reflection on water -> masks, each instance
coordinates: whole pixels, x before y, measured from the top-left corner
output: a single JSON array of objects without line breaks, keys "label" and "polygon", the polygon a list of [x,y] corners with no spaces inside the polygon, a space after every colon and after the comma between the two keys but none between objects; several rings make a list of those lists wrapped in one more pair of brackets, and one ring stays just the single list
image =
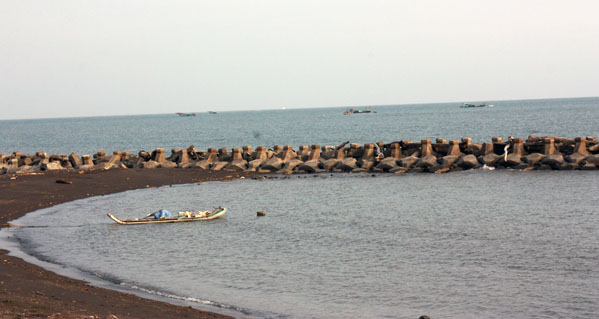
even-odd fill
[{"label": "reflection on water", "polygon": [[[527,318],[592,317],[598,313],[599,287],[599,214],[596,208],[599,177],[595,172],[527,172],[478,170],[441,175],[413,174],[399,176],[343,175],[295,176],[288,178],[195,184],[133,191],[63,204],[24,217],[17,223],[51,227],[11,229],[28,251],[45,259],[89,272],[117,283],[238,308],[257,317],[324,318],[373,317],[416,318],[424,313],[437,318]],[[163,207],[171,211],[213,208],[220,205],[230,208],[225,218],[207,222],[129,226],[116,225],[105,216],[107,211],[124,218],[139,217]],[[256,211],[266,211],[266,217],[256,217]]]}]

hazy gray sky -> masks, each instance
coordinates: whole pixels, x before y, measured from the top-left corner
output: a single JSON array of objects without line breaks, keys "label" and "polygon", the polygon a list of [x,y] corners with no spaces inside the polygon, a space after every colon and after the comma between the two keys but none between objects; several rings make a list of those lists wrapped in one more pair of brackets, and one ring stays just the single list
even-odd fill
[{"label": "hazy gray sky", "polygon": [[55,1],[0,0],[0,119],[133,114],[254,109],[368,105],[534,98],[599,96],[599,1],[505,1],[462,0],[442,1],[354,1],[286,1],[282,0],[206,1]]}]

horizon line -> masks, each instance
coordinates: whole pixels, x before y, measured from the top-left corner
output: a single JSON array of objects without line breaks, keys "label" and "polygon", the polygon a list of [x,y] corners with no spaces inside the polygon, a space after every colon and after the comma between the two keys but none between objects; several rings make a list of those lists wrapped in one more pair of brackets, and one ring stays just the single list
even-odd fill
[{"label": "horizon line", "polygon": [[[240,112],[265,111],[288,110],[316,109],[323,108],[339,108],[374,107],[402,106],[417,105],[424,105],[458,103],[464,103],[465,99],[461,101],[424,102],[393,104],[375,104],[353,105],[320,106],[296,107],[287,107],[283,106],[277,107],[272,107],[260,109],[238,109],[223,111],[215,111],[219,113]],[[161,115],[183,113],[191,114],[192,113],[199,114],[211,112],[211,110],[207,110],[205,111],[197,111],[181,112],[181,111],[161,113],[149,113],[127,114],[88,115],[66,116],[31,118],[22,118],[0,119],[0,121],[37,120],[56,119],[96,118],[94,117],[122,117],[133,116],[156,115]],[[599,96],[578,96],[576,97],[561,97],[539,98],[507,99],[503,100],[487,99],[481,99],[467,100],[471,102],[500,102],[519,101],[542,100],[575,99],[599,98]]]}]

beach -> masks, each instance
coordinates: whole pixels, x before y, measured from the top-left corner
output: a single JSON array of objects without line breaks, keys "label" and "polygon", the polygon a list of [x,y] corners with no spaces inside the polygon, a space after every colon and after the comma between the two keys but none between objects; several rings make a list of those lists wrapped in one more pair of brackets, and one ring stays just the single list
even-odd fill
[{"label": "beach", "polygon": [[[28,263],[19,258],[8,256],[6,250],[0,250],[0,318],[46,318],[226,318],[230,317],[186,307],[173,305],[159,301],[146,299],[130,294],[92,286],[83,281],[67,278]],[[59,171],[33,175],[0,175],[0,227],[7,227],[9,222],[35,210],[78,199],[115,193],[133,189],[157,187],[166,185],[237,179],[250,177],[252,173],[241,173],[195,170],[163,169],[148,170],[134,169],[121,170],[116,169],[105,171],[96,171],[80,174],[76,171]],[[72,184],[57,183],[58,179]]]}]

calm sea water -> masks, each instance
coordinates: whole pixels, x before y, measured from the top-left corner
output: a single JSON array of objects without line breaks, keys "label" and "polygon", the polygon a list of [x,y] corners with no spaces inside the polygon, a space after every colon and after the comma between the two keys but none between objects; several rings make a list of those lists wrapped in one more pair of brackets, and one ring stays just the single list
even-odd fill
[{"label": "calm sea water", "polygon": [[[400,176],[363,174],[307,175],[261,181],[251,180],[197,184],[131,191],[62,204],[32,213],[14,223],[38,227],[5,229],[24,251],[87,278],[168,299],[257,318],[414,318],[426,313],[434,318],[591,318],[599,315],[599,218],[598,203],[599,174],[593,171],[533,172],[473,170],[442,175],[410,174]],[[440,104],[373,107],[377,114],[341,115],[345,108],[224,113],[185,118],[171,114],[159,115],[12,121],[0,121],[0,152],[92,153],[97,151],[184,148],[193,144],[196,148],[282,145],[360,143],[406,139],[471,137],[476,141],[488,141],[494,136],[558,135],[568,137],[599,135],[599,98],[514,101],[493,101],[494,108],[460,109],[458,104]],[[226,218],[208,222],[165,225],[117,226],[105,216],[108,210],[121,217],[139,217],[163,207],[170,210],[207,209],[220,205],[230,208]],[[267,211],[267,217],[256,217],[256,211]]]},{"label": "calm sea water", "polygon": [[196,117],[179,117],[174,114],[80,118],[0,121],[0,153],[7,154],[16,151],[31,153],[42,151],[52,154],[92,154],[99,150],[110,152],[114,150],[137,152],[142,149],[149,150],[162,147],[169,151],[173,148],[185,148],[192,145],[201,150],[210,147],[225,147],[289,145],[296,147],[303,144],[337,145],[347,140],[361,144],[379,141],[390,142],[403,139],[418,141],[423,138],[435,138],[458,139],[462,137],[472,137],[475,142],[490,141],[493,136],[513,136],[525,138],[530,135],[553,135],[569,137],[586,136],[599,136],[599,98],[582,98],[576,99],[527,100],[517,101],[487,101],[495,106],[491,108],[460,109],[458,103],[381,106],[374,106],[375,114],[355,114],[347,117],[342,114],[346,108],[330,108],[241,112],[225,112],[213,115],[201,113]]},{"label": "calm sea water", "polygon": [[[595,172],[531,172],[474,170],[443,175],[413,174],[397,176],[364,174],[304,176],[261,181],[253,180],[196,184],[140,190],[76,201],[41,210],[18,220],[17,224],[43,227],[10,229],[26,251],[48,261],[76,269],[122,286],[234,310],[251,317],[284,318],[416,318],[424,313],[436,318],[592,318],[599,314],[599,219],[598,205],[599,175]],[[121,217],[139,217],[160,207],[173,211],[226,205],[230,210],[225,219],[185,224],[118,226],[105,216],[108,210]],[[266,217],[256,217],[256,211],[267,211]]]}]

